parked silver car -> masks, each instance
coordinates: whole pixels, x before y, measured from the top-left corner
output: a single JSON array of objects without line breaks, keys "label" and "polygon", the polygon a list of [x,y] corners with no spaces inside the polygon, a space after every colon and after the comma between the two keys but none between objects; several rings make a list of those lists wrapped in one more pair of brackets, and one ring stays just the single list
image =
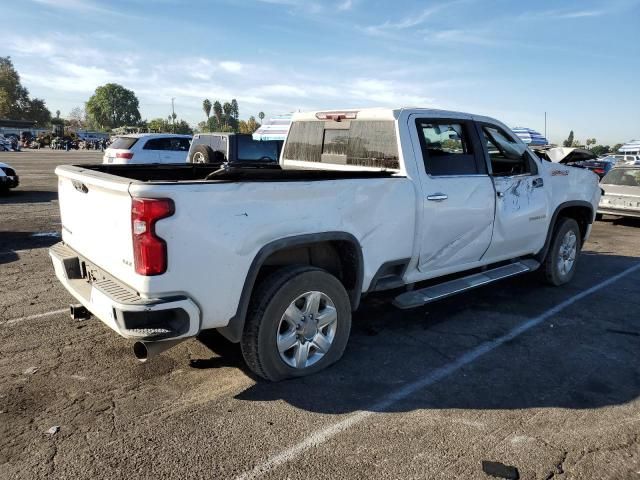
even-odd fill
[{"label": "parked silver car", "polygon": [[604,193],[601,197],[597,213],[600,217],[604,214],[628,217],[640,217],[640,166],[632,166],[623,165],[614,168],[602,179],[600,183]]}]

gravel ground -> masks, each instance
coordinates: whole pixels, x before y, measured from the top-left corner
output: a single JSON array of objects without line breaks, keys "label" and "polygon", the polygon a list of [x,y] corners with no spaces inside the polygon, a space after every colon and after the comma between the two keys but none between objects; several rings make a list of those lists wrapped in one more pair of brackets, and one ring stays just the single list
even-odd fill
[{"label": "gravel ground", "polygon": [[563,288],[544,287],[533,274],[512,279],[411,311],[395,310],[384,296],[369,297],[355,316],[352,336],[342,362],[310,378],[271,384],[253,378],[246,370],[238,348],[212,332],[186,342],[147,363],[136,363],[129,344],[96,320],[73,322],[65,312],[72,299],[55,279],[47,253],[60,228],[54,168],[58,164],[100,162],[100,153],[40,150],[0,154],[0,162],[10,163],[21,175],[21,186],[0,200],[0,479],[71,478],[75,479],[186,478],[442,478],[486,479],[480,463],[488,459],[517,467],[523,479],[640,479],[640,374],[637,361],[640,348],[640,259],[640,222],[609,219],[597,223],[581,257],[575,281]]}]

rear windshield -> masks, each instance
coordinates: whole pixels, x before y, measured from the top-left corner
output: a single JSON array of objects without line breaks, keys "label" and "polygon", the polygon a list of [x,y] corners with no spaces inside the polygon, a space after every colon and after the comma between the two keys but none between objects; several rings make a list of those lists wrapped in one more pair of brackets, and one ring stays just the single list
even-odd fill
[{"label": "rear windshield", "polygon": [[606,184],[625,186],[640,186],[640,169],[633,169],[615,168],[608,173],[602,180],[601,183]]},{"label": "rear windshield", "polygon": [[139,139],[135,137],[117,137],[115,141],[110,145],[110,148],[117,149],[130,149]]},{"label": "rear windshield", "polygon": [[259,141],[253,140],[251,136],[243,136],[241,135],[236,138],[238,143],[237,150],[237,160],[242,161],[252,161],[256,160],[277,162],[279,155],[279,146],[281,142],[277,141]]},{"label": "rear windshield", "polygon": [[354,120],[340,122],[306,121],[296,122],[292,124],[289,132],[283,157],[286,160],[292,160],[339,165],[347,165],[388,169],[399,169],[399,165],[395,125],[393,121],[379,121]]}]

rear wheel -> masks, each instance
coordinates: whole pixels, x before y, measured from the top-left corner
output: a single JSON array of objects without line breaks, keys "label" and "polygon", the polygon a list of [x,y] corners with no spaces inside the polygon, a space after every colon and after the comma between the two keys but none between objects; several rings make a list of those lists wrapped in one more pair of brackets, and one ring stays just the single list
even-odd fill
[{"label": "rear wheel", "polygon": [[348,340],[351,324],[351,310],[348,294],[339,280],[324,270],[306,266],[284,268],[267,277],[260,285],[253,296],[241,341],[242,353],[249,368],[259,376],[274,381],[309,375],[325,368],[341,358]]},{"label": "rear wheel", "polygon": [[581,245],[581,235],[579,227],[576,221],[571,218],[561,218],[557,223],[549,251],[545,260],[543,269],[545,276],[547,282],[555,286],[559,286],[568,283],[574,276]]}]

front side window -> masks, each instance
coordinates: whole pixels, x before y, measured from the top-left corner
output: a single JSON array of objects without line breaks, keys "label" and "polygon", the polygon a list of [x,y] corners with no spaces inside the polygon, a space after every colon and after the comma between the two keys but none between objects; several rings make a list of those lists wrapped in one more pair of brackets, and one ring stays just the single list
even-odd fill
[{"label": "front side window", "polygon": [[307,121],[295,122],[291,125],[283,156],[284,160],[290,160],[340,165],[345,165],[387,169],[399,169],[399,161],[398,148],[394,121],[352,120],[341,122]]},{"label": "front side window", "polygon": [[425,171],[431,176],[462,175],[469,175],[485,173],[483,166],[475,154],[471,137],[470,127],[467,123],[442,120],[435,121],[430,119],[417,119],[416,125],[422,149]]},{"label": "front side window", "polygon": [[508,176],[529,174],[536,173],[537,170],[533,159],[529,157],[526,146],[516,141],[503,131],[495,127],[482,126],[482,137],[487,149],[492,169],[493,176]]}]

